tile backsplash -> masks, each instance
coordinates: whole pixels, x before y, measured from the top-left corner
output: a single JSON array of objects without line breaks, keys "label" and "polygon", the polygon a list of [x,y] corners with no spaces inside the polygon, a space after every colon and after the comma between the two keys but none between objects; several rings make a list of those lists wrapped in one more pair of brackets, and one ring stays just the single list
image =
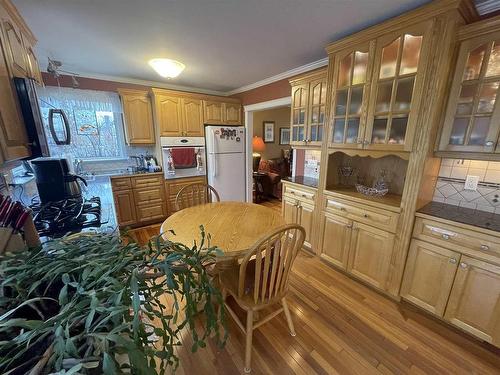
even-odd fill
[{"label": "tile backsplash", "polygon": [[[439,175],[434,194],[433,200],[439,202],[500,214],[500,162],[495,162],[455,159],[442,159]],[[477,190],[465,190],[464,183],[467,175],[478,176],[480,181]]]}]

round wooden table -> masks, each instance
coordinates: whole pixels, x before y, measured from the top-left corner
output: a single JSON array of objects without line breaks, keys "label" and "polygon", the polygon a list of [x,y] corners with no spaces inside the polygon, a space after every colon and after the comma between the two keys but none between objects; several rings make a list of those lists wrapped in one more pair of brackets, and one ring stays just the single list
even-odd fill
[{"label": "round wooden table", "polygon": [[[174,242],[182,243],[187,246],[193,246],[194,242],[200,243],[200,225],[204,226],[205,232],[211,236],[210,246],[216,246],[224,251],[225,257],[235,258],[242,255],[262,236],[276,228],[286,224],[279,212],[257,204],[240,202],[219,202],[200,205],[184,209],[173,214],[164,221],[161,227],[161,231],[164,237]],[[168,231],[173,229],[175,236]]]}]

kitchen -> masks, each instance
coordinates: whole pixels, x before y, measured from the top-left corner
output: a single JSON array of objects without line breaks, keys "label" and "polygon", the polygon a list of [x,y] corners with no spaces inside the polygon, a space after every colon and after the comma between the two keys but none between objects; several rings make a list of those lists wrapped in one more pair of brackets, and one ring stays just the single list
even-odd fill
[{"label": "kitchen", "polygon": [[[346,29],[333,38],[330,30],[320,59],[258,82],[218,88],[176,85],[189,74],[190,64],[153,59],[143,64],[150,74],[160,75],[154,81],[86,73],[70,62],[49,57],[47,71],[39,72],[44,63],[35,52],[36,37],[28,26],[33,20],[38,31],[44,28],[33,16],[36,8],[29,0],[14,1],[21,13],[7,0],[0,3],[3,24],[1,33],[4,95],[0,100],[3,134],[0,170],[6,179],[0,190],[32,209],[35,231],[40,237],[56,239],[71,233],[115,233],[122,228],[147,241],[151,236],[172,231],[186,245],[199,234],[199,225],[206,226],[210,241],[227,255],[242,256],[251,237],[254,241],[283,223],[300,226],[304,232],[303,247],[291,271],[289,302],[280,301],[285,318],[259,321],[248,312],[246,329],[234,307],[240,295],[228,289],[234,301],[226,306],[231,334],[222,359],[214,348],[205,348],[192,356],[181,351],[181,364],[185,372],[204,371],[227,373],[244,370],[259,373],[288,373],[293,366],[306,373],[353,372],[357,365],[361,372],[498,372],[500,288],[500,105],[496,102],[500,80],[500,18],[494,2],[446,0],[415,3],[355,29]],[[251,203],[257,187],[256,153],[261,152],[252,141],[253,129],[273,122],[259,119],[258,112],[289,107],[290,172],[280,177],[281,192],[257,205]],[[199,184],[209,184],[201,194],[218,212],[181,205],[182,193]],[[258,135],[265,138],[277,131],[272,126]],[[280,208],[280,215],[261,209],[274,205]],[[231,284],[222,270],[219,277],[223,286]],[[195,358],[205,365],[190,362]]]}]

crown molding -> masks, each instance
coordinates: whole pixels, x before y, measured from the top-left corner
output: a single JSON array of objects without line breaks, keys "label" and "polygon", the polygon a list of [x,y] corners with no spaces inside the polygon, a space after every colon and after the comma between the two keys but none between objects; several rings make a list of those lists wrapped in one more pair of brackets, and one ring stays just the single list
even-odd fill
[{"label": "crown molding", "polygon": [[323,67],[328,65],[328,57],[315,61],[311,63],[304,65],[298,67],[278,74],[256,82],[251,84],[245,85],[225,93],[229,96],[239,93],[251,90],[274,82],[292,77],[309,71]]},{"label": "crown molding", "polygon": [[222,91],[205,89],[201,88],[186,86],[171,84],[163,82],[146,80],[117,76],[94,73],[83,72],[79,71],[74,71],[75,74],[77,74],[77,78],[79,77],[102,80],[115,82],[145,86],[168,89],[187,92],[191,92],[211,95],[222,96],[228,96],[227,92]]},{"label": "crown molding", "polygon": [[280,99],[275,99],[264,102],[257,103],[244,106],[244,112],[248,112],[264,110],[270,109],[278,107],[289,106],[291,105],[291,96],[287,96],[289,97],[278,98]]}]

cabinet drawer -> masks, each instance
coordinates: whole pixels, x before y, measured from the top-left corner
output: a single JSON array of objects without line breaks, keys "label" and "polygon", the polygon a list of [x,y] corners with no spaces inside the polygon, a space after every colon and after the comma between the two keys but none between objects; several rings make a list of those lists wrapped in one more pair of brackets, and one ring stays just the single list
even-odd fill
[{"label": "cabinet drawer", "polygon": [[500,238],[483,233],[477,232],[456,226],[443,223],[424,218],[417,217],[414,228],[413,237],[421,239],[452,250],[457,250],[470,255],[483,258],[497,262],[500,262]]},{"label": "cabinet drawer", "polygon": [[140,205],[149,204],[155,202],[163,202],[165,198],[164,197],[163,189],[161,187],[153,188],[139,189],[135,189],[134,192],[135,204]]},{"label": "cabinet drawer", "polygon": [[130,178],[112,178],[111,181],[112,189],[113,191],[117,191],[131,189],[132,186]]},{"label": "cabinet drawer", "polygon": [[312,191],[305,190],[286,184],[284,186],[284,195],[293,198],[304,201],[309,201],[307,202],[313,203],[315,198],[315,193]]},{"label": "cabinet drawer", "polygon": [[359,206],[351,202],[336,198],[325,198],[325,211],[349,218],[349,219],[377,227],[395,233],[398,221],[399,214],[384,210],[370,207],[369,209],[364,206]]},{"label": "cabinet drawer", "polygon": [[148,187],[157,186],[162,184],[163,176],[164,175],[156,175],[152,176],[146,176],[136,177],[132,179],[132,184],[134,188],[143,188]]},{"label": "cabinet drawer", "polygon": [[155,219],[161,220],[165,215],[164,203],[160,203],[155,205],[143,206],[137,206],[136,209],[138,221],[146,221],[157,220]]},{"label": "cabinet drawer", "polygon": [[195,177],[197,178],[182,179],[170,181],[168,179],[165,183],[165,185],[167,189],[169,197],[173,197],[174,201],[177,194],[182,188],[188,185],[194,184],[197,183],[205,183],[205,178],[203,177]]}]

